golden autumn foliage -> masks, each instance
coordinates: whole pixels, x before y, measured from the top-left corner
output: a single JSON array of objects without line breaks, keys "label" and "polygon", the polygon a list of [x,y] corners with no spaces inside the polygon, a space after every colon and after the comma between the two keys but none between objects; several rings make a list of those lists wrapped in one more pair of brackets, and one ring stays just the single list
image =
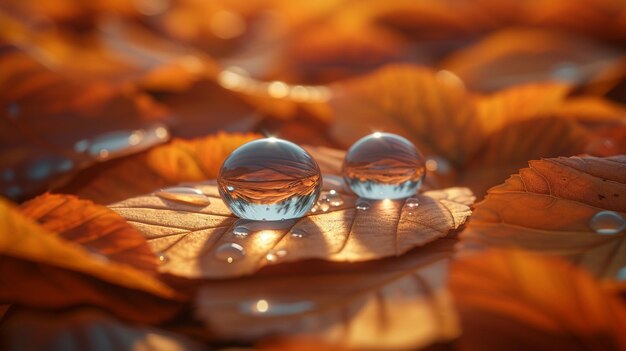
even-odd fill
[{"label": "golden autumn foliage", "polygon": [[[0,0],[0,350],[19,350],[317,350],[626,350],[626,245],[626,2],[619,0],[448,0],[328,0],[305,2],[286,0]],[[321,169],[321,196],[304,217],[273,222],[238,219],[220,196],[216,180],[225,159],[246,142],[269,136],[290,140],[306,149]],[[423,153],[426,177],[418,192],[408,199],[360,200],[341,175],[347,149],[362,137],[376,131],[395,133],[408,139]]]}]

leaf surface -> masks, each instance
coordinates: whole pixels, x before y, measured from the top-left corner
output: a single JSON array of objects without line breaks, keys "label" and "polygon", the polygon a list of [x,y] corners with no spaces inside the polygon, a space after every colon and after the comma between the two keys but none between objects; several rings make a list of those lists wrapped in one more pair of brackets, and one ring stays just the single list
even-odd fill
[{"label": "leaf surface", "polygon": [[[518,174],[513,175],[503,184],[490,189],[485,200],[477,204],[471,221],[461,235],[461,248],[473,249],[488,247],[519,247],[544,253],[563,256],[584,267],[602,279],[613,279],[626,264],[626,248],[624,244],[626,207],[626,159],[623,155],[608,158],[586,157],[559,158],[530,161],[529,168],[521,169]],[[593,218],[602,211],[612,211],[616,218],[599,226],[616,228],[614,234],[603,234],[595,230]],[[620,222],[623,226],[619,231]]]},{"label": "leaf surface", "polygon": [[[469,215],[474,196],[467,188],[452,188],[425,192],[414,197],[420,202],[416,208],[406,204],[404,200],[369,201],[370,210],[358,210],[355,206],[357,198],[346,190],[342,179],[335,176],[327,176],[324,180],[324,195],[333,189],[341,196],[342,204],[319,209],[300,219],[274,222],[253,222],[235,218],[219,197],[215,182],[188,184],[204,193],[212,202],[207,206],[200,206],[173,201],[150,194],[126,200],[109,206],[143,233],[154,251],[166,255],[166,262],[159,267],[161,272],[191,278],[220,278],[238,276],[252,273],[267,265],[284,262],[315,258],[336,261],[356,262],[403,254],[414,247],[423,245],[445,236],[449,230],[458,228]],[[231,244],[237,244],[245,254],[240,256],[221,257],[218,253],[220,249]],[[251,233],[244,237],[235,235],[232,231],[241,226],[247,227]]]}]

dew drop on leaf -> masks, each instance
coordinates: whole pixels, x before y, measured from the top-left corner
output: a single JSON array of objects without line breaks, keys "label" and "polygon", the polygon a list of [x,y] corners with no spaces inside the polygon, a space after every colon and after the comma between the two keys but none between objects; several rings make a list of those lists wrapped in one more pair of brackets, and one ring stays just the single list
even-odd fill
[{"label": "dew drop on leaf", "polygon": [[163,199],[164,199],[181,203],[194,205],[199,206],[206,206],[210,205],[210,199],[198,189],[190,187],[176,186],[178,187],[171,187],[162,189],[156,192],[155,195]]},{"label": "dew drop on leaf", "polygon": [[228,263],[232,263],[241,259],[245,256],[245,251],[242,246],[235,243],[224,243],[218,247],[215,251],[214,255],[216,259],[227,262]]},{"label": "dew drop on leaf", "polygon": [[597,233],[597,234],[610,235],[616,234],[626,229],[626,222],[623,217],[619,214],[615,212],[611,211],[600,211],[593,216],[589,221],[589,227]]},{"label": "dew drop on leaf", "polygon": [[425,174],[425,161],[423,156],[411,142],[404,138],[394,134],[376,132],[361,139],[352,145],[345,157],[343,170],[345,180],[353,191],[360,197],[371,199],[398,199],[407,197],[415,194],[422,184]]},{"label": "dew drop on leaf", "polygon": [[252,141],[238,148],[227,158],[222,167],[218,179],[219,191],[224,202],[234,214],[242,219],[276,221],[303,217],[315,204],[321,191],[321,175],[319,167],[313,158],[302,148],[290,142],[272,137]]},{"label": "dew drop on leaf", "polygon": [[247,227],[243,225],[237,225],[233,230],[233,234],[238,237],[246,237],[249,235],[250,231],[251,230]]}]

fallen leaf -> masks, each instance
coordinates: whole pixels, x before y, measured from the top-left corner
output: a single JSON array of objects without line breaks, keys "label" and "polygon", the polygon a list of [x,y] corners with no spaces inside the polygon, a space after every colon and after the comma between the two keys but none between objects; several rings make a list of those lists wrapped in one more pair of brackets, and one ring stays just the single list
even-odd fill
[{"label": "fallen leaf", "polygon": [[254,340],[267,336],[304,336],[343,347],[377,349],[417,349],[437,341],[450,340],[458,335],[455,312],[451,307],[448,293],[444,288],[448,261],[454,240],[445,237],[400,257],[370,262],[342,265],[325,262],[312,262],[313,271],[307,270],[300,272],[294,266],[276,274],[267,273],[240,279],[208,282],[200,289],[196,301],[196,313],[206,324],[207,330],[219,340]]},{"label": "fallen leaf", "polygon": [[191,351],[208,350],[205,346],[187,337],[164,330],[152,327],[125,323],[101,311],[90,308],[81,308],[55,313],[30,309],[21,309],[14,311],[0,327],[0,346],[6,350],[20,351],[51,350],[78,351],[98,349],[104,351],[139,351],[143,350],[166,351]]},{"label": "fallen leaf", "polygon": [[[80,240],[88,240],[101,233],[72,231],[72,225],[83,225],[83,229],[99,230],[104,226],[114,226],[120,230],[104,236],[122,240],[132,240],[132,229],[120,218],[114,214],[103,214],[108,210],[102,207],[95,208],[75,200],[68,200],[69,206],[78,204],[84,207],[72,207],[71,214],[66,215],[67,225],[57,216],[70,209],[63,204],[55,210],[38,201],[26,205],[28,214],[45,222],[49,220],[48,226],[64,230],[56,235],[27,217],[5,200],[0,200],[0,246],[2,278],[0,282],[0,302],[44,308],[56,308],[88,304],[99,306],[128,319],[146,322],[162,321],[169,318],[179,310],[182,297],[155,277],[154,268],[151,274],[145,274],[149,263],[145,246],[133,248],[140,255],[131,262],[139,262],[139,270],[128,264],[114,261],[123,259],[124,255],[114,251],[114,245],[104,245],[112,256],[111,260],[101,253],[91,251],[80,244]],[[50,213],[50,217],[45,216],[46,211]],[[117,243],[124,248],[123,243]]]},{"label": "fallen leaf", "polygon": [[117,214],[106,207],[95,204],[88,200],[82,200],[71,195],[45,194],[27,202],[21,206],[21,212],[27,217],[37,222],[45,229],[55,234],[61,239],[79,244],[94,254],[101,255],[106,259],[119,263],[128,265],[156,277],[157,269],[157,259],[149,247],[143,235]]},{"label": "fallen leaf", "polygon": [[60,192],[76,194],[81,198],[88,199],[101,204],[108,204],[182,182],[197,181],[208,179],[215,179],[223,161],[235,149],[246,142],[259,138],[257,134],[219,133],[215,135],[191,140],[175,139],[171,143],[151,149],[145,153],[135,155],[102,168],[90,170],[78,174],[68,186],[59,189]]},{"label": "fallen leaf", "polygon": [[[219,278],[239,276],[252,273],[267,265],[316,258],[337,261],[357,262],[402,254],[417,246],[421,246],[447,235],[448,231],[459,227],[470,214],[470,206],[474,200],[473,194],[466,188],[453,188],[429,191],[416,195],[419,205],[415,207],[402,201],[369,201],[369,210],[356,210],[357,197],[347,190],[341,178],[328,176],[324,180],[324,195],[334,189],[341,197],[342,203],[335,206],[321,207],[314,213],[300,219],[274,222],[254,222],[235,218],[220,198],[214,181],[186,184],[202,191],[211,201],[211,205],[201,206],[173,201],[151,194],[125,200],[109,206],[145,235],[153,251],[165,255],[165,263],[159,267],[160,272],[190,278]],[[251,232],[246,236],[236,236],[232,231],[239,226],[245,226]],[[231,252],[233,244],[238,252]],[[220,254],[225,249],[225,255]]]},{"label": "fallen leaf", "polygon": [[[472,219],[461,235],[461,251],[490,247],[518,247],[543,253],[563,256],[584,267],[602,279],[615,279],[619,272],[626,264],[626,250],[623,244],[626,225],[626,159],[623,155],[605,158],[587,157],[558,158],[529,161],[529,168],[520,169],[519,174],[512,175],[504,184],[490,189],[484,201],[476,204]],[[594,224],[593,217],[611,211],[601,224]]]},{"label": "fallen leaf", "polygon": [[618,60],[620,56],[618,51],[607,45],[602,45],[596,41],[586,40],[578,36],[557,31],[543,29],[523,28],[507,28],[491,33],[474,44],[455,52],[441,63],[440,67],[455,73],[473,90],[486,91],[493,91],[529,82],[558,81],[575,84],[584,82],[597,74]]},{"label": "fallen leaf", "polygon": [[452,265],[449,285],[459,314],[463,332],[456,344],[459,350],[618,350],[626,348],[626,337],[623,331],[626,326],[626,307],[619,296],[603,289],[599,283],[583,270],[556,258],[548,258],[517,250],[492,250],[487,252],[455,261]]}]

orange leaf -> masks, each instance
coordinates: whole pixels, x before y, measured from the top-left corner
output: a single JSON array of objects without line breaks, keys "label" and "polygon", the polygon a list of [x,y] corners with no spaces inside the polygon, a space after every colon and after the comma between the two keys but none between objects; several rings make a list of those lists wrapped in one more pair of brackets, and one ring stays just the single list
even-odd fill
[{"label": "orange leaf", "polygon": [[[64,230],[56,235],[26,217],[6,201],[0,200],[0,248],[2,277],[0,289],[0,300],[5,303],[50,308],[90,304],[107,309],[118,315],[134,320],[148,322],[161,321],[170,317],[180,309],[180,296],[166,285],[157,279],[144,241],[140,243],[136,232],[119,217],[105,208],[78,201],[70,197],[66,197],[67,202],[61,204],[54,195],[45,195],[50,202],[36,200],[26,205],[27,214],[47,223],[48,227]],[[98,236],[108,239],[112,238],[117,241],[119,246],[136,251],[139,257],[132,259],[132,263],[139,263],[138,269],[124,262],[133,254],[115,250],[115,245],[105,245],[94,242],[81,246],[80,240],[88,242]],[[90,251],[89,246],[103,248],[104,255]],[[96,233],[88,230],[100,230],[108,226],[112,232]],[[54,209],[47,205],[56,204],[60,207]],[[59,215],[68,218],[66,223]],[[112,255],[110,261],[106,254]]]},{"label": "orange leaf", "polygon": [[588,269],[596,275],[605,279],[615,278],[626,264],[626,248],[623,244],[626,224],[626,156],[616,156],[608,158],[582,157],[547,159],[529,162],[530,167],[522,169],[501,185],[490,189],[485,200],[477,204],[471,221],[461,235],[461,248],[471,249],[495,246],[516,246],[544,253],[564,256]]},{"label": "orange leaf", "polygon": [[[421,246],[445,236],[450,230],[458,228],[470,213],[469,206],[475,198],[466,188],[451,188],[426,192],[416,195],[419,206],[408,205],[403,201],[371,201],[369,210],[356,210],[356,199],[340,178],[328,176],[324,180],[324,194],[333,189],[341,198],[341,204],[319,209],[300,219],[275,222],[254,222],[235,218],[220,198],[214,181],[202,183],[189,183],[185,186],[201,190],[210,200],[210,204],[195,204],[176,201],[150,194],[126,200],[109,206],[145,235],[154,251],[163,254],[165,263],[158,268],[161,272],[189,278],[223,278],[250,274],[266,266],[278,263],[315,258],[341,262],[355,262],[400,255],[417,246]],[[239,226],[245,226],[249,231],[248,235],[235,235],[234,230]],[[221,250],[225,250],[224,255],[220,255]]]},{"label": "orange leaf", "polygon": [[626,348],[626,337],[623,331],[626,326],[626,307],[617,295],[603,290],[598,282],[585,272],[558,259],[539,257],[519,250],[492,250],[485,253],[456,261],[452,266],[449,285],[459,311],[463,333],[457,344],[459,350],[618,350]]}]

